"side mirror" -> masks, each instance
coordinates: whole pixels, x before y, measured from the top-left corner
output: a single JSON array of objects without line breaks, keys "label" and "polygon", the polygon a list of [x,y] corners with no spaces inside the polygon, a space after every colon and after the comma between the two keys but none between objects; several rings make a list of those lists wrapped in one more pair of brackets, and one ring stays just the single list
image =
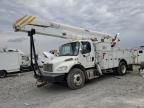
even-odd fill
[{"label": "side mirror", "polygon": [[85,56],[86,58],[85,51],[84,50],[80,49],[80,51],[84,58]]},{"label": "side mirror", "polygon": [[81,54],[84,54],[84,50],[80,49]]}]

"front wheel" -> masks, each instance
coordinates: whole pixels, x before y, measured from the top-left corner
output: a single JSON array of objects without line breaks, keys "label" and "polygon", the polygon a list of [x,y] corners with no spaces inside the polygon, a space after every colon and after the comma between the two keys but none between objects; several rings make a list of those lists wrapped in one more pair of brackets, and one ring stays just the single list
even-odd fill
[{"label": "front wheel", "polygon": [[117,70],[117,71],[119,75],[125,75],[127,72],[127,66],[125,62],[120,62],[119,65],[118,69]]},{"label": "front wheel", "polygon": [[68,87],[72,89],[78,89],[83,87],[85,83],[85,78],[84,74],[82,70],[77,68],[72,69],[68,74],[67,79],[67,81]]},{"label": "front wheel", "polygon": [[3,78],[7,76],[7,72],[3,70],[0,70],[0,78]]}]

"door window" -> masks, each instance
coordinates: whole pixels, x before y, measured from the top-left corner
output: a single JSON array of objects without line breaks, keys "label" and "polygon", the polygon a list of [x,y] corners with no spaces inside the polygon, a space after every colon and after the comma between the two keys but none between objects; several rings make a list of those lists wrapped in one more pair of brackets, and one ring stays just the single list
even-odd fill
[{"label": "door window", "polygon": [[82,42],[82,54],[90,53],[91,51],[91,46],[89,42]]}]

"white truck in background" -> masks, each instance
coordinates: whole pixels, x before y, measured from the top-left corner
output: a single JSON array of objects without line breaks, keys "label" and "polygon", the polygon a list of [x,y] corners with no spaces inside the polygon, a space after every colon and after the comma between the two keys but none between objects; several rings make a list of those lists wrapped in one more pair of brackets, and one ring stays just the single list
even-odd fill
[{"label": "white truck in background", "polygon": [[6,76],[8,73],[12,73],[20,71],[21,57],[20,53],[16,52],[11,52],[5,51],[7,52],[0,52],[0,76],[1,78],[6,77]]},{"label": "white truck in background", "polygon": [[7,76],[7,74],[19,72],[24,68],[26,69],[27,67],[27,70],[30,65],[30,61],[29,57],[25,55],[22,51],[14,49],[4,49],[6,48],[0,50],[0,78],[3,78]]},{"label": "white truck in background", "polygon": [[[116,47],[119,40],[118,38],[118,34],[114,35],[92,31],[86,29],[60,24],[53,22],[42,23],[38,21],[35,17],[31,16],[23,16],[16,21],[13,27],[16,32],[26,32],[30,38],[30,40],[31,58],[34,57],[37,67],[37,69],[33,67],[34,73],[34,77],[40,81],[44,84],[48,82],[53,82],[66,81],[68,85],[69,88],[74,89],[78,89],[84,86],[85,82],[92,79],[99,77],[105,74],[106,73],[110,73],[115,72],[120,75],[125,75],[127,71],[127,69],[129,69],[134,65],[140,65],[144,60],[144,50],[140,48],[134,49],[120,49]],[[35,47],[33,37],[34,34],[56,37],[66,39],[70,39],[74,40],[70,42],[62,45],[59,50],[59,56],[43,64],[43,68],[42,69],[38,68],[38,65],[37,63]],[[32,64],[33,66],[33,61],[31,60]]]}]

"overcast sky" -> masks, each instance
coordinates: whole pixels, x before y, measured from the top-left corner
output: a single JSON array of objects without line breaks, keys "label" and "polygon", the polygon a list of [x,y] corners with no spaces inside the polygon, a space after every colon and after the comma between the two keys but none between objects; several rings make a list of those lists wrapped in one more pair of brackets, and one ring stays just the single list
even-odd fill
[{"label": "overcast sky", "polygon": [[[25,33],[15,33],[13,30],[12,26],[16,19],[24,15],[32,15],[40,18],[40,19],[45,21],[50,20],[71,25],[82,27],[102,32],[113,33],[120,33],[120,47],[126,48],[137,47],[143,45],[144,45],[144,0],[0,0],[0,47],[4,47],[17,48],[22,49],[26,54],[29,50],[29,40]],[[38,47],[38,52],[42,51],[57,47],[61,44],[65,42],[65,41],[61,39],[51,38],[39,37],[35,37],[35,40]]]}]

